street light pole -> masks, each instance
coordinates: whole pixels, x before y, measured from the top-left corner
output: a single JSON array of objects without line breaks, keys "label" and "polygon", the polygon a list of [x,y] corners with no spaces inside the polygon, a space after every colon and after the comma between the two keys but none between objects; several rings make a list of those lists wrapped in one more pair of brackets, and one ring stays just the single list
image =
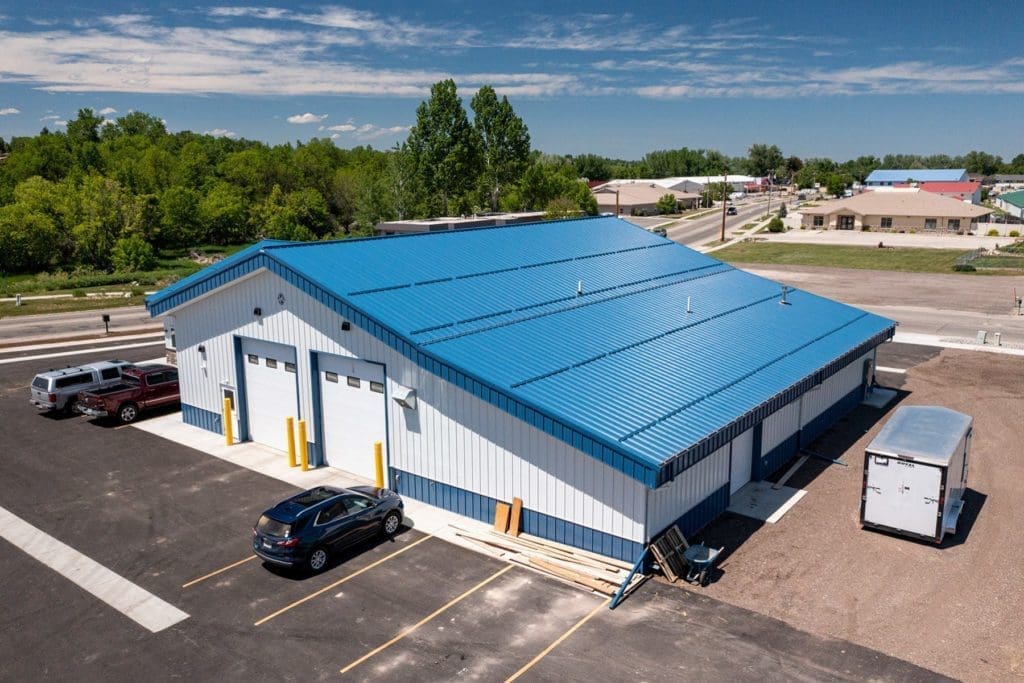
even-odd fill
[{"label": "street light pole", "polygon": [[728,195],[727,188],[728,183],[727,178],[727,174],[723,172],[723,184],[722,189],[723,193],[722,204],[722,212],[721,229],[720,242],[725,242],[726,209]]},{"label": "street light pole", "polygon": [[772,178],[771,174],[767,174],[768,188],[768,196],[767,213],[770,217],[771,202],[772,184]]}]

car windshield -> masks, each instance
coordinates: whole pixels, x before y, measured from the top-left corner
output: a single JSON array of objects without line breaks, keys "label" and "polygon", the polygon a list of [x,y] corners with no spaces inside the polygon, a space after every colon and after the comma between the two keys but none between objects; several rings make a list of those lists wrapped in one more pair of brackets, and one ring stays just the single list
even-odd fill
[{"label": "car windshield", "polygon": [[274,536],[283,537],[288,536],[291,530],[291,525],[279,521],[269,517],[266,515],[262,515],[257,525],[257,531],[263,534]]},{"label": "car windshield", "polygon": [[45,390],[48,388],[49,382],[48,378],[38,376],[33,379],[32,386],[36,388]]}]

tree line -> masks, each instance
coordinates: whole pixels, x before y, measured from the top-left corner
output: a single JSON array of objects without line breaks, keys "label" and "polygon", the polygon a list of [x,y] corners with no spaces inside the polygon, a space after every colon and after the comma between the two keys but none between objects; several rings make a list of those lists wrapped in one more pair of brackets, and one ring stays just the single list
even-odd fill
[{"label": "tree line", "polygon": [[557,216],[596,212],[596,202],[569,160],[532,151],[527,127],[506,99],[485,85],[471,98],[471,121],[450,79],[434,85],[430,98],[418,106],[416,123],[403,144],[382,152],[366,145],[344,150],[328,139],[278,145],[185,132],[169,133],[159,117],[135,111],[108,123],[90,109],[81,109],[63,133],[43,129],[37,136],[0,140],[0,234],[0,273],[36,272],[47,269],[136,271],[151,268],[163,250],[250,242],[265,237],[300,241],[371,234],[378,221],[504,210],[539,210]]},{"label": "tree line", "polygon": [[585,181],[742,173],[809,187],[819,184],[834,194],[878,168],[962,167],[973,173],[1024,173],[1024,153],[1007,162],[980,150],[956,157],[907,155],[865,156],[842,162],[784,155],[777,145],[753,144],[745,157],[729,157],[714,149],[655,150],[632,162],[594,155],[551,155],[532,149],[528,128],[506,99],[484,85],[469,99],[471,118],[450,79],[433,85],[430,97],[420,104],[406,141],[384,151],[366,145],[343,150],[327,138],[279,145],[184,132],[170,133],[157,116],[135,111],[108,123],[90,109],[81,109],[63,133],[43,129],[37,136],[0,139],[0,273],[36,272],[47,269],[136,271],[151,268],[158,253],[172,249],[244,243],[265,237],[298,241],[370,234],[379,221],[498,211],[538,210],[554,217],[596,213],[597,204]]}]

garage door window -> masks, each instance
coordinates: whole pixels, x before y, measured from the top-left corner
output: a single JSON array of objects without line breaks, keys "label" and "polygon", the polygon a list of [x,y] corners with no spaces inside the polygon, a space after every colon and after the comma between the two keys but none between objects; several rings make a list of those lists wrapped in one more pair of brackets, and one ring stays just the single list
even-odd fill
[{"label": "garage door window", "polygon": [[325,379],[329,382],[336,383],[340,380],[337,374],[332,372],[325,372]]},{"label": "garage door window", "polygon": [[347,376],[347,382],[348,386],[355,388],[361,388],[361,383],[360,378],[351,376]]},{"label": "garage door window", "polygon": [[258,364],[259,359],[257,355],[253,354],[248,354],[247,357],[249,363],[252,364]]},{"label": "garage door window", "polygon": [[296,367],[295,363],[285,362],[285,370],[286,372],[295,373],[296,371]]},{"label": "garage door window", "polygon": [[377,393],[384,393],[384,385],[378,382],[374,382],[370,381],[370,390]]},{"label": "garage door window", "polygon": [[265,363],[266,367],[274,369],[278,368],[277,367],[277,363],[276,359],[270,358],[269,357],[265,359]]}]

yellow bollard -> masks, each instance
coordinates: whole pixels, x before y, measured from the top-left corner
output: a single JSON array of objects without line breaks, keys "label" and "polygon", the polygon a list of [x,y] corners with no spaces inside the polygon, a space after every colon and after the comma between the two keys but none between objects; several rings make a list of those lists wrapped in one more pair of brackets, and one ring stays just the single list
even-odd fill
[{"label": "yellow bollard", "polygon": [[294,417],[288,416],[285,421],[286,422],[287,444],[289,467],[297,467],[294,428]]},{"label": "yellow bollard", "polygon": [[301,419],[298,422],[298,428],[299,448],[302,471],[309,471],[308,452],[308,448],[306,432],[306,421]]},{"label": "yellow bollard", "polygon": [[377,488],[384,488],[384,473],[382,449],[382,442],[377,440],[374,444],[374,457],[376,484]]},{"label": "yellow bollard", "polygon": [[223,412],[224,430],[226,442],[229,446],[233,444],[233,428],[232,415],[231,398],[223,398]]}]

